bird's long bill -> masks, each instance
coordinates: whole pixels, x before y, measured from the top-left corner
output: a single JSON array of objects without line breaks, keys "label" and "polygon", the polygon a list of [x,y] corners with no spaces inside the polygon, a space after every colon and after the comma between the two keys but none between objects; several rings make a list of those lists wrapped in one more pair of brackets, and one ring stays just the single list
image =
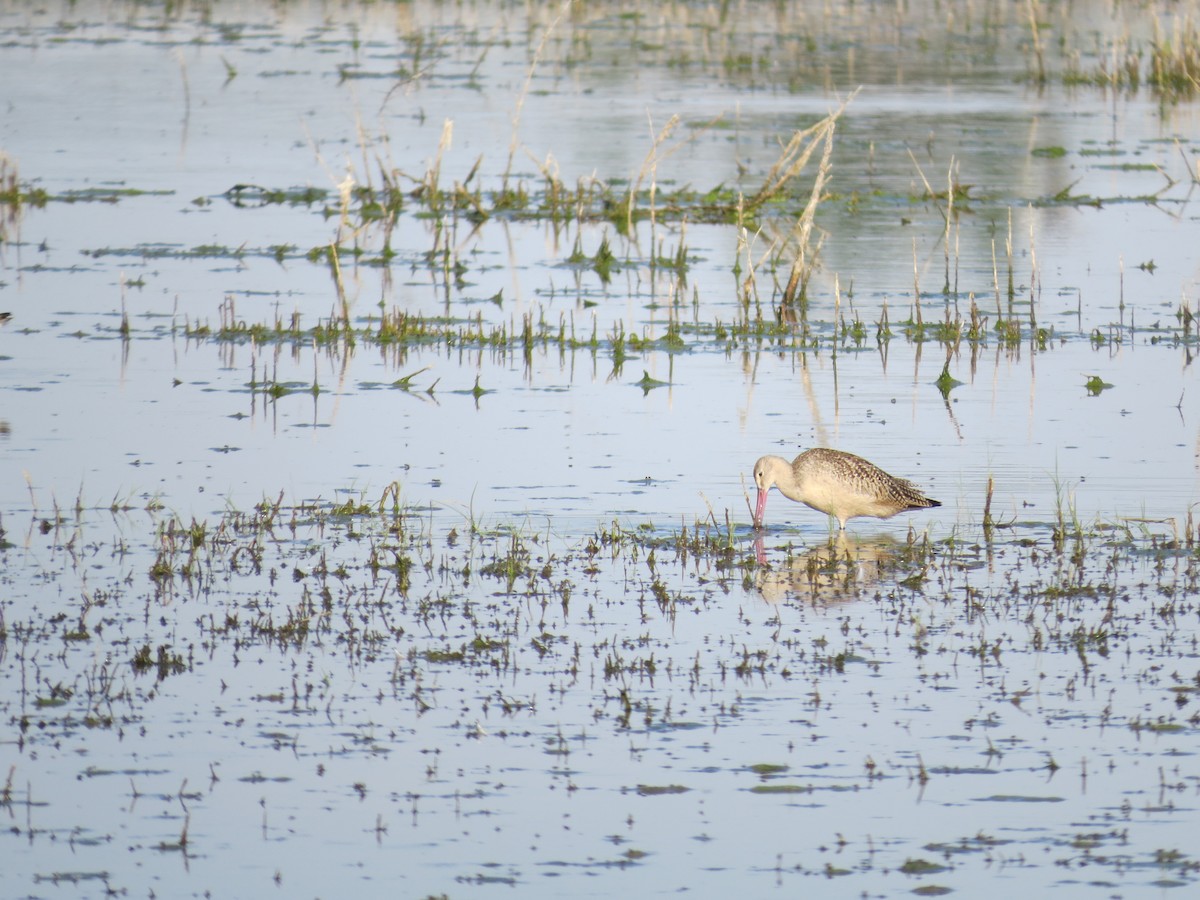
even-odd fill
[{"label": "bird's long bill", "polygon": [[756,507],[754,517],[754,527],[759,529],[762,525],[764,512],[767,500],[768,491],[764,489],[759,488],[757,495]]}]

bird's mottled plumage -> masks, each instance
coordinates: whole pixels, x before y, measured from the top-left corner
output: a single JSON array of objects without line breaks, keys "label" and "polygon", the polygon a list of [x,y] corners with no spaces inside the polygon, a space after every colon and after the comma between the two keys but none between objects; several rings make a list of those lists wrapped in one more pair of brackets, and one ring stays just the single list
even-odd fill
[{"label": "bird's mottled plumage", "polygon": [[754,521],[755,527],[761,527],[768,493],[772,486],[778,487],[785,497],[837,518],[843,531],[849,518],[864,516],[887,518],[903,511],[941,506],[940,502],[927,497],[909,481],[890,475],[870,462],[854,454],[826,448],[813,448],[799,455],[790,463],[780,456],[762,456],[754,465],[754,478],[758,490]]}]

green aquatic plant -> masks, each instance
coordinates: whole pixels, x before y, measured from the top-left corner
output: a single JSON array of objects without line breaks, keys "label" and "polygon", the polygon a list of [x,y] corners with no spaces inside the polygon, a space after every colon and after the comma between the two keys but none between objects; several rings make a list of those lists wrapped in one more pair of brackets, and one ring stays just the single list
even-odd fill
[{"label": "green aquatic plant", "polygon": [[669,386],[669,382],[666,382],[652,378],[648,373],[644,371],[643,376],[636,384],[642,390],[644,394],[648,394],[652,390],[656,388]]},{"label": "green aquatic plant", "polygon": [[1066,156],[1067,152],[1065,148],[1057,145],[1051,146],[1035,147],[1030,151],[1032,156],[1041,158],[1056,159],[1062,158]]},{"label": "green aquatic plant", "polygon": [[956,387],[960,386],[964,383],[959,381],[950,375],[949,369],[950,363],[949,358],[944,365],[941,373],[935,383],[936,386],[944,399],[948,398],[950,391]]},{"label": "green aquatic plant", "polygon": [[591,262],[591,266],[604,284],[609,283],[614,270],[619,268],[619,264],[612,250],[606,234],[602,239],[599,247]]}]

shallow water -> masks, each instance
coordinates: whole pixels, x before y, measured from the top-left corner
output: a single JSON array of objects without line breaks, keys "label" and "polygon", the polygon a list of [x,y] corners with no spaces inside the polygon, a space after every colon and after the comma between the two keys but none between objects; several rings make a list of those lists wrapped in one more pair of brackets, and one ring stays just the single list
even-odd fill
[{"label": "shallow water", "polygon": [[644,544],[616,533],[582,544],[545,531],[451,536],[429,532],[421,515],[314,522],[289,511],[227,517],[193,553],[184,527],[160,520],[157,561],[171,576],[147,580],[141,513],[31,534],[7,554],[6,585],[23,599],[6,607],[9,710],[20,737],[10,744],[8,873],[39,895],[50,884],[144,892],[284,890],[318,897],[353,889],[467,896],[496,880],[528,892],[585,894],[797,890],[886,894],[933,886],[978,893],[981,883],[1126,892],[1195,880],[1186,837],[1194,826],[1193,717],[1196,556],[1094,537],[1057,554],[1049,540],[923,549],[876,536],[829,548],[848,565],[788,552],[746,583],[736,557],[687,554],[674,539]]},{"label": "shallow water", "polygon": [[[1196,677],[1192,506],[1199,497],[1195,354],[1197,104],[1150,91],[1032,84],[1028,21],[1006,5],[958,4],[949,20],[856,6],[817,14],[757,5],[575,8],[568,14],[505,4],[137,5],[0,3],[0,83],[9,85],[0,149],[26,200],[0,206],[0,392],[0,524],[5,532],[0,658],[6,878],[20,894],[261,893],[275,880],[289,893],[492,894],[497,882],[542,895],[807,890],[858,896],[940,889],[1103,896],[1194,882]],[[856,451],[923,486],[943,507],[892,521],[854,521],[850,546],[828,548],[826,518],[773,495],[760,547],[749,529],[748,474],[754,458],[817,444]],[[809,194],[809,173],[740,229],[682,191],[756,193],[793,130],[811,125],[859,87],[836,130],[831,194],[819,207],[820,261],[794,329],[774,328],[793,250],[779,250]],[[1150,13],[1111,9],[1077,4],[1044,12],[1051,65],[1095,65],[1112,39],[1151,35]],[[538,215],[550,172],[565,185],[655,183],[658,212],[625,235],[614,217]],[[436,168],[441,188],[522,186],[532,204],[485,218],[435,212],[417,189]],[[396,217],[369,218],[338,186],[380,189],[386,176],[407,191]],[[374,341],[381,314],[401,311],[446,328],[424,339]],[[394,481],[405,515],[329,518],[331,503],[376,504]],[[344,316],[335,276],[320,251],[337,241],[351,342],[310,332]],[[970,321],[974,303],[982,336],[944,341],[905,322]],[[279,523],[246,522],[256,503],[283,497]],[[589,261],[606,241],[617,262],[606,282]],[[680,115],[651,170],[654,136]],[[944,367],[960,383],[943,395],[935,384]],[[193,553],[180,529],[204,522]],[[681,552],[681,528],[704,540]]]}]

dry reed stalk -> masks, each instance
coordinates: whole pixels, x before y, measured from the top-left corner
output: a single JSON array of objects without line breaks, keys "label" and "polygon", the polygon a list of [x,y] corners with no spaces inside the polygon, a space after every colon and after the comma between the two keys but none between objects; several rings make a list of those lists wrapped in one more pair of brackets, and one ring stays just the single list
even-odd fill
[{"label": "dry reed stalk", "polygon": [[997,308],[998,321],[1003,320],[1003,309],[999,282],[998,277],[998,270],[996,256],[995,240],[993,238],[992,245],[993,279]]},{"label": "dry reed stalk", "polygon": [[666,159],[702,135],[722,119],[724,115],[718,115],[701,127],[694,129],[685,137],[666,150],[660,153],[660,148],[665,144],[682,121],[678,114],[674,114],[657,134],[654,133],[653,122],[648,116],[651,133],[651,146],[637,176],[631,184],[626,205],[626,233],[631,233],[636,205],[636,197],[641,185],[649,173],[650,181],[649,193],[651,223],[655,222],[655,199],[657,187],[656,178],[658,164]]},{"label": "dry reed stalk", "polygon": [[[955,160],[952,155],[947,174],[947,207],[945,221],[944,251],[945,273],[945,282],[944,293],[957,293],[957,276],[952,287],[951,283],[950,272],[950,249],[954,218],[955,178],[954,179]],[[957,274],[957,246],[955,252],[955,269]]]},{"label": "dry reed stalk", "polygon": [[549,38],[571,7],[573,0],[566,0],[557,15],[544,32],[528,69],[525,80],[515,106],[512,118],[512,135],[510,141],[508,158],[502,181],[502,190],[507,193],[509,179],[516,151],[519,144],[518,133],[523,108],[529,92],[534,74],[539,64]]},{"label": "dry reed stalk", "polygon": [[925,188],[927,197],[932,201],[939,212],[948,223],[949,218],[948,214],[941,206],[938,202],[937,197],[915,156],[909,147],[907,151],[910,158],[916,168]]},{"label": "dry reed stalk", "polygon": [[1040,8],[1039,0],[1027,0],[1027,9],[1037,65],[1037,82],[1044,85],[1046,81],[1044,54],[1038,22],[1038,15]]},{"label": "dry reed stalk", "polygon": [[834,345],[834,351],[836,354],[837,344],[837,338],[840,331],[842,331],[841,296],[839,275],[835,271],[834,276],[835,310],[834,321],[834,332],[835,336]]},{"label": "dry reed stalk", "polygon": [[673,114],[663,128],[655,135],[653,129],[653,120],[647,113],[652,135],[652,143],[638,174],[630,186],[626,207],[626,233],[631,235],[637,193],[643,180],[650,174],[649,205],[652,226],[655,220],[655,206],[657,165],[660,161],[676,151],[681,144],[660,155],[659,149],[670,137],[681,122],[679,114]]},{"label": "dry reed stalk", "polygon": [[1179,140],[1175,139],[1175,145],[1182,158],[1190,179],[1194,185],[1200,184],[1200,159],[1194,160],[1189,160]]},{"label": "dry reed stalk", "polygon": [[761,188],[746,204],[750,209],[756,208],[779,194],[786,186],[807,164],[820,142],[832,125],[838,113],[819,122],[802,131],[795,132],[768,173]]},{"label": "dry reed stalk", "polygon": [[952,155],[950,162],[947,175],[947,208],[945,217],[946,219],[946,235],[945,239],[946,245],[945,251],[948,257],[950,238],[950,223],[953,217],[954,191],[954,179],[953,175],[954,165],[954,159]]},{"label": "dry reed stalk", "polygon": [[822,156],[807,203],[792,232],[798,249],[781,302],[786,308],[805,295],[808,280],[813,271],[822,241],[810,250],[811,235],[817,208],[823,198],[832,167],[831,158],[836,123],[857,94],[857,89],[833,112],[810,128],[795,134],[771,170],[763,187],[750,202],[749,206],[754,207],[780,191],[786,183],[802,170],[818,146],[822,146]]},{"label": "dry reed stalk", "polygon": [[348,331],[350,327],[349,305],[341,268],[337,242],[332,240],[329,246],[331,270],[334,281],[341,313],[341,317],[344,327]]},{"label": "dry reed stalk", "polygon": [[1013,267],[1013,237],[1012,209],[1010,205],[1008,212],[1008,222],[1006,242],[1007,267],[1008,279],[1007,293],[1010,303],[1010,307],[1015,294]]},{"label": "dry reed stalk", "polygon": [[[362,183],[371,195],[375,195],[375,190],[372,175],[372,168],[376,166],[379,168],[381,175],[386,172],[379,154],[365,128],[360,112],[355,110],[355,129],[358,146],[358,150],[361,155]],[[373,163],[368,153],[373,150],[375,158]],[[384,179],[386,184],[386,175]]]},{"label": "dry reed stalk", "polygon": [[1124,263],[1123,254],[1118,257],[1119,271],[1119,301],[1118,305],[1119,311],[1123,314],[1125,306],[1124,297]]},{"label": "dry reed stalk", "polygon": [[1031,279],[1030,290],[1031,313],[1033,304],[1040,299],[1041,292],[1040,273],[1038,266],[1035,231],[1035,219],[1031,215],[1029,228],[1030,236]]},{"label": "dry reed stalk", "polygon": [[426,174],[425,181],[425,187],[429,204],[435,203],[439,192],[440,174],[444,155],[452,147],[453,131],[453,119],[445,119],[434,159],[432,164]]},{"label": "dry reed stalk", "polygon": [[[759,301],[756,277],[756,271],[764,265],[775,250],[774,244],[763,251],[756,264],[752,256],[752,242],[757,239],[761,233],[761,229],[755,232],[753,239],[740,241],[739,252],[744,248],[747,262],[748,276],[743,282],[743,301],[747,309],[752,295],[756,303]],[[746,233],[746,229],[742,226],[742,233]]]},{"label": "dry reed stalk", "polygon": [[919,270],[916,240],[914,236],[913,241],[913,261],[914,283],[914,308],[912,320],[919,329],[923,326],[922,313],[920,299]]},{"label": "dry reed stalk", "polygon": [[983,527],[987,534],[994,526],[994,521],[991,514],[991,508],[993,496],[994,484],[993,476],[989,475],[987,486],[984,510],[983,513]]}]

